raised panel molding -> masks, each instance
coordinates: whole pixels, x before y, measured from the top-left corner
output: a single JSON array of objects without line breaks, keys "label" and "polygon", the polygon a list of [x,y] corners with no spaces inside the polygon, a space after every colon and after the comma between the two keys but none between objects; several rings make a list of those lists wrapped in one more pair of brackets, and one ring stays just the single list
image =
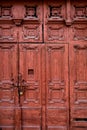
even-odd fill
[{"label": "raised panel molding", "polygon": [[[65,70],[65,66],[67,63],[67,59],[65,57],[65,52],[67,56],[67,45],[58,45],[54,44],[56,45],[47,45],[46,50],[47,50],[46,54],[47,68],[46,72],[47,70],[47,108],[54,108],[54,112],[56,107],[57,108],[58,106],[58,108],[65,107],[66,102],[67,104],[66,93],[67,93],[66,86],[67,82],[66,81],[66,77],[64,76]],[[60,121],[60,116],[59,119]],[[57,125],[56,126],[57,128]]]},{"label": "raised panel molding", "polygon": [[57,40],[61,41],[65,40],[65,29],[63,25],[62,26],[58,25],[50,24],[52,25],[48,25],[47,30],[47,35],[48,39],[47,37],[48,41],[52,41]]},{"label": "raised panel molding", "polygon": [[79,105],[80,104],[87,104],[87,89],[85,90],[78,90],[74,92],[75,94],[75,104]]},{"label": "raised panel molding", "polygon": [[32,83],[28,81],[26,85],[28,86],[24,89],[27,89],[25,90],[26,92],[24,96],[24,100],[25,98],[24,103],[25,104],[31,102],[36,103],[34,104],[39,104],[40,100],[39,93],[39,85],[37,81],[37,83],[33,82]]},{"label": "raised panel molding", "polygon": [[65,101],[65,97],[64,88],[56,89],[58,88],[55,89],[54,87],[58,85],[56,84],[55,83],[52,89],[52,86],[47,85],[49,86],[49,90],[48,103],[52,105],[52,104],[59,103],[64,103]]},{"label": "raised panel molding", "polygon": [[14,50],[14,45],[9,45],[3,44],[5,45],[0,44],[0,50],[5,51],[6,50],[10,50],[8,49],[13,50]]},{"label": "raised panel molding", "polygon": [[[74,82],[76,86],[79,86],[81,83],[81,86],[85,86],[86,87],[85,85],[87,85],[86,71],[87,64],[86,66],[87,59],[86,58],[87,46],[85,45],[80,46],[82,45],[76,45],[74,46],[74,50],[75,56],[74,54],[75,60],[74,59],[75,63],[75,78]],[[80,64],[81,60],[83,60],[82,64]],[[83,67],[85,70],[82,70]]]},{"label": "raised panel molding", "polygon": [[75,26],[74,24],[72,28],[73,32],[73,40],[75,41],[84,40],[82,41],[87,41],[87,25],[85,24],[76,24]]},{"label": "raised panel molding", "polygon": [[[86,70],[87,66],[86,63],[87,62],[86,58],[87,46],[85,45],[76,45],[74,46],[75,60],[75,75],[74,86],[75,92],[74,90],[75,100],[75,104],[81,104],[79,103],[84,104],[86,103],[87,105],[87,85]],[[82,58],[83,62],[81,64],[80,62],[82,61],[80,61]],[[82,68],[83,68],[85,69],[81,71]]]},{"label": "raised panel molding", "polygon": [[[40,67],[39,69],[40,65],[39,67],[40,63],[40,54],[41,50],[40,50],[38,45],[34,45],[24,44],[22,45],[20,45],[20,50],[21,56],[20,63],[21,65],[21,58],[22,60],[22,61],[26,63],[25,66],[24,68],[23,66],[23,70],[19,70],[21,71],[22,74],[23,72],[23,77],[25,81],[26,87],[25,86],[24,98],[23,105],[28,105],[29,108],[29,103],[32,107],[39,106],[40,104],[41,99],[40,97],[41,95],[40,94],[41,90],[40,85]],[[27,60],[29,60],[32,62],[27,62]],[[22,69],[22,65],[21,68]]]},{"label": "raised panel molding", "polygon": [[15,34],[15,30],[13,25],[0,25],[0,42],[2,42],[9,41],[10,43],[10,41],[13,42],[16,40]]},{"label": "raised panel molding", "polygon": [[14,70],[16,66],[17,65],[16,60],[15,61],[15,63],[13,63],[13,58],[15,59],[15,57],[17,55],[15,55],[17,47],[16,49],[16,45],[8,44],[0,44],[0,55],[2,59],[5,59],[1,62],[0,63],[0,106],[12,106],[16,105],[17,97],[15,97],[15,92],[17,96],[18,91],[17,93],[17,88],[14,87],[14,76],[16,72],[16,69],[15,72],[14,72],[13,68]]},{"label": "raised panel molding", "polygon": [[82,6],[84,5],[80,6],[75,5],[74,7],[73,5],[74,12],[73,19],[76,20],[83,20],[81,19],[86,20],[87,20],[87,6]]},{"label": "raised panel molding", "polygon": [[76,0],[78,1],[73,0],[72,2],[71,0],[71,6],[72,10],[71,15],[73,23],[77,22],[80,23],[87,23],[87,5],[86,1]]},{"label": "raised panel molding", "polygon": [[41,43],[40,45],[38,44],[31,44],[33,45],[25,44],[21,44],[19,45],[20,51],[20,71],[22,75],[24,82],[25,80],[25,84],[24,88],[25,87],[23,96],[21,96],[22,113],[22,116],[23,128],[32,130],[36,129],[34,130],[40,130],[42,126],[42,120],[43,116],[42,109],[42,90],[41,73],[42,75],[41,70],[42,70],[41,61],[42,56],[41,55],[41,47],[40,49]]},{"label": "raised panel molding", "polygon": [[4,18],[6,19],[9,18],[7,19],[12,18],[13,14],[12,16],[12,6],[0,6],[0,18]]},{"label": "raised panel molding", "polygon": [[63,21],[65,18],[65,5],[64,1],[61,2],[60,0],[57,2],[50,1],[50,4],[49,1],[46,1],[45,10],[45,15],[44,13],[45,17],[45,21],[46,23],[50,21],[50,20],[53,21],[58,21],[56,22],[61,21]]},{"label": "raised panel molding", "polygon": [[[30,1],[28,2],[22,2],[20,6],[20,4],[15,4],[11,2],[5,4],[4,2],[1,2],[0,9],[0,42],[18,42],[16,41],[23,42],[42,42],[42,2]],[[16,35],[19,34],[19,36]],[[10,5],[11,3],[11,7]]]},{"label": "raised panel molding", "polygon": [[40,51],[37,45],[34,47],[35,46],[30,46],[27,44],[24,45],[24,44],[20,47],[21,49],[21,51],[30,51],[30,49],[33,53],[34,52],[38,53]]},{"label": "raised panel molding", "polygon": [[25,6],[26,10],[25,18],[37,18],[38,17],[37,14],[37,10],[36,12],[37,8],[36,6]]},{"label": "raised panel molding", "polygon": [[63,20],[62,7],[62,5],[56,6],[51,6],[51,4],[48,8],[48,21],[51,20]]},{"label": "raised panel molding", "polygon": [[0,99],[0,103],[4,104],[2,103],[8,103],[8,105],[12,105],[13,103],[13,106],[15,102],[14,99],[14,89],[10,86],[9,90],[8,88],[5,88],[5,84],[3,84],[4,88],[2,90],[0,86],[0,95],[2,95]]},{"label": "raised panel molding", "polygon": [[38,24],[34,25],[30,25],[32,24],[28,25],[24,25],[23,28],[23,40],[27,40],[25,41],[29,40],[27,41],[32,40],[36,40],[36,41],[40,40],[40,28]]},{"label": "raised panel molding", "polygon": [[63,1],[61,2],[60,0],[55,2],[51,1],[45,1],[46,4],[44,6],[44,29],[45,31],[44,36],[45,42],[57,42],[55,43],[66,40],[65,31],[67,31],[66,27],[64,23],[66,15],[65,12],[65,2]]},{"label": "raised panel molding", "polygon": [[85,129],[83,129],[87,127],[87,55],[86,57],[87,53],[87,47],[86,42],[81,41],[76,43],[74,41],[70,44],[69,48],[70,46],[69,50],[70,54],[70,61],[69,59],[70,65],[70,93],[71,97],[70,98],[70,103],[72,107],[71,108],[71,128],[72,126],[71,130],[75,129],[75,127],[79,130],[80,127],[82,130],[86,130]]}]

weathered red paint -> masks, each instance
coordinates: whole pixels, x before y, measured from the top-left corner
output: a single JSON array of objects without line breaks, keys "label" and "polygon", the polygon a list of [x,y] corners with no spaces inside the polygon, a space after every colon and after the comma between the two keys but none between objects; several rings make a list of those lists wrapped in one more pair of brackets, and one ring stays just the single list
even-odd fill
[{"label": "weathered red paint", "polygon": [[87,60],[86,56],[87,50],[87,2],[84,0],[83,1],[79,0],[75,1],[76,0],[59,0],[55,1],[51,0],[37,1],[14,1],[9,0],[9,2],[4,1],[0,1],[0,130],[87,130],[87,76],[86,72],[87,68]]}]

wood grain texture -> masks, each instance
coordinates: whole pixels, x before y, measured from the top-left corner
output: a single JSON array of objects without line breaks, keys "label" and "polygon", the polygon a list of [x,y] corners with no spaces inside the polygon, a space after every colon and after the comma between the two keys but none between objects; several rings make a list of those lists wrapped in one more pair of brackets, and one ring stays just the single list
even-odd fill
[{"label": "wood grain texture", "polygon": [[87,4],[86,0],[55,0],[57,1],[49,0],[42,0],[38,1],[34,0],[28,0],[14,1],[9,0],[9,2],[1,0],[0,3],[0,130],[87,130],[87,67],[87,10]]}]

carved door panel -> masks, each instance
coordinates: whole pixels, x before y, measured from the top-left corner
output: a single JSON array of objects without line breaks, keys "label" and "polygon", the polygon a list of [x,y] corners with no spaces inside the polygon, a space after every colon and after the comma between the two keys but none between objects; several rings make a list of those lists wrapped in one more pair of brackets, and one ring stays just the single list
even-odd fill
[{"label": "carved door panel", "polygon": [[[42,19],[42,13],[43,15],[42,6],[42,1],[31,0],[28,2],[29,1],[22,2],[20,6],[21,8],[20,13],[23,12],[22,21],[18,23],[20,23],[20,30],[19,28],[20,33],[20,37],[19,41],[22,42],[37,42],[35,43],[40,42],[42,42],[43,38],[42,40],[42,22],[43,24]],[[18,14],[16,12],[15,17],[17,17],[16,15]],[[15,10],[14,12],[16,11],[16,7],[15,6]],[[19,6],[18,9],[19,11]]]},{"label": "carved door panel", "polygon": [[[19,45],[20,53],[20,69],[19,71],[22,78],[21,83],[22,87],[23,86],[21,91],[20,92],[20,102],[22,115],[21,119],[22,125],[22,129],[25,130],[41,130],[42,124],[42,95],[43,95],[42,91],[43,87],[41,82],[42,76],[41,71],[42,73],[42,67],[41,69],[42,63],[41,58],[42,60],[41,45],[39,44],[33,45],[25,44],[21,44]],[[22,94],[21,92],[22,90]]]},{"label": "carved door panel", "polygon": [[46,80],[47,78],[46,83],[46,126],[47,130],[68,130],[69,128],[69,106],[68,101],[69,103],[68,86],[68,45],[66,44],[57,45],[55,44],[49,44],[47,45],[46,46]]},{"label": "carved door panel", "polygon": [[10,45],[12,44],[0,44],[0,130],[14,130],[15,127],[16,130],[20,128],[20,111],[18,101],[18,90],[16,86],[15,88],[15,84],[18,76],[17,77],[18,72],[17,65],[17,45],[15,44]]},{"label": "carved door panel", "polygon": [[3,1],[1,0],[0,7],[0,42],[17,42],[17,32],[20,32],[19,42],[35,42],[35,43],[39,42],[43,42],[42,35],[42,13],[43,15],[42,6],[42,1],[31,0],[27,1],[23,1],[19,2],[20,1],[13,2],[15,1],[9,1],[9,4],[7,1]]},{"label": "carved door panel", "polygon": [[59,0],[54,1],[52,0],[45,0],[44,3],[44,41],[50,43],[48,42],[53,43],[67,43],[67,36],[68,30],[66,26],[65,25],[66,14],[67,12],[66,13],[67,8],[66,10],[66,5],[65,0],[61,0],[63,1]]},{"label": "carved door panel", "polygon": [[86,42],[80,42],[77,44],[73,42],[70,45],[69,51],[70,55],[70,61],[69,59],[70,69],[70,104],[71,114],[70,112],[71,116],[70,118],[71,120],[71,130],[86,130],[87,128],[87,46]]},{"label": "carved door panel", "polygon": [[43,117],[42,116],[43,114],[42,109],[42,98],[43,92],[42,94],[43,85],[41,84],[42,78],[42,73],[41,75],[42,69],[41,71],[42,63],[42,51],[41,46],[40,44],[35,45],[23,44],[1,44],[0,47],[0,58],[5,60],[0,61],[0,129],[11,130],[15,129],[16,130],[29,130],[27,129],[34,130],[41,130],[42,128],[42,121]]}]

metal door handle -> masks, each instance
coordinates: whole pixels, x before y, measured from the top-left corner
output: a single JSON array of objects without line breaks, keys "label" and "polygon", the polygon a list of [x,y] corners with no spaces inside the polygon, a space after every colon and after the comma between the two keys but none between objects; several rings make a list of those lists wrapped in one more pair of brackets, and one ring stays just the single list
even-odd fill
[{"label": "metal door handle", "polygon": [[27,85],[26,81],[22,78],[22,74],[20,72],[18,76],[18,81],[16,82],[15,83],[13,78],[12,80],[12,84],[13,86],[18,88],[18,92],[21,97],[24,93],[25,91],[25,89]]},{"label": "metal door handle", "polygon": [[19,95],[22,96],[23,95],[25,91],[25,88],[26,86],[22,84],[18,86],[19,91]]}]

